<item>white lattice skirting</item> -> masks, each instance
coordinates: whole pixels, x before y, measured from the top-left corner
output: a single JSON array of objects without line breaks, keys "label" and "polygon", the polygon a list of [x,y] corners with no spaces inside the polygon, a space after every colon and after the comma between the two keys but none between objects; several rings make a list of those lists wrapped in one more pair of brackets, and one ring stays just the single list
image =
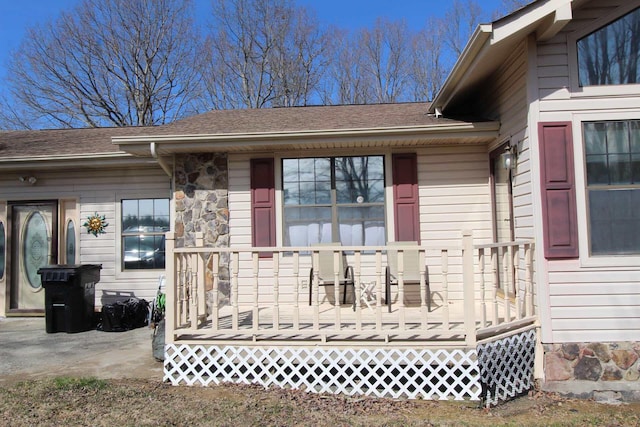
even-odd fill
[{"label": "white lattice skirting", "polygon": [[512,335],[512,336],[483,344],[478,346],[479,361],[483,387],[482,397],[486,406],[493,406],[523,394],[534,387],[534,371],[536,336],[535,328]]},{"label": "white lattice skirting", "polygon": [[307,348],[287,348],[269,347],[180,345],[170,344],[165,346],[164,379],[174,385],[206,385],[226,382],[261,385],[265,387],[279,387],[305,390],[310,392],[412,399],[429,399],[480,400],[481,388],[476,350],[380,349]]}]

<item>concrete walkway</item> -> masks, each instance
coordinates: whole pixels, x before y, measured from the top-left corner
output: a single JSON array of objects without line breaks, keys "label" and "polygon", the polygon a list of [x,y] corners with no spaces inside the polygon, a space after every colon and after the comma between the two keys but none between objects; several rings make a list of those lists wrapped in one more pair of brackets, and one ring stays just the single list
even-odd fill
[{"label": "concrete walkway", "polygon": [[145,327],[123,332],[105,332],[94,330],[78,333],[45,333],[45,318],[0,318],[0,383],[4,382],[45,376],[49,377],[66,376],[108,378],[138,378],[162,381],[163,373],[163,364],[152,357],[151,337],[151,329]]}]

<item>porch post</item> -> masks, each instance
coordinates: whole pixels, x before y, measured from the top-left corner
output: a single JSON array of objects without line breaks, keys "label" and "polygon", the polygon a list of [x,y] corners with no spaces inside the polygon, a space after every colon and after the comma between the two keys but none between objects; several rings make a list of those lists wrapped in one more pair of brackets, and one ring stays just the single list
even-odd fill
[{"label": "porch post", "polygon": [[175,232],[167,232],[165,240],[165,319],[165,344],[172,344],[174,341],[174,336],[176,312],[175,273],[175,255],[174,251],[175,247]]},{"label": "porch post", "polygon": [[467,347],[475,347],[476,343],[475,308],[474,275],[473,237],[471,230],[463,230],[462,235],[462,250],[463,272],[463,287],[465,340]]}]

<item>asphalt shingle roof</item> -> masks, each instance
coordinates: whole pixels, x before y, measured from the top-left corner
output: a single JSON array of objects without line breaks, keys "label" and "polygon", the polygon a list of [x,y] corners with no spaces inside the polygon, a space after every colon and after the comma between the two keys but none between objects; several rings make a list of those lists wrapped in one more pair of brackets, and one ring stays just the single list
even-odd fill
[{"label": "asphalt shingle roof", "polygon": [[100,128],[6,131],[0,131],[0,158],[26,158],[36,156],[55,156],[118,153],[118,146],[112,143],[111,137],[174,135],[194,135],[253,134],[279,132],[294,132],[326,130],[367,129],[423,126],[460,123],[459,121],[443,118],[436,118],[427,114],[429,105],[424,103],[386,104],[300,107],[239,110],[215,110],[180,120],[166,125],[150,127]]}]

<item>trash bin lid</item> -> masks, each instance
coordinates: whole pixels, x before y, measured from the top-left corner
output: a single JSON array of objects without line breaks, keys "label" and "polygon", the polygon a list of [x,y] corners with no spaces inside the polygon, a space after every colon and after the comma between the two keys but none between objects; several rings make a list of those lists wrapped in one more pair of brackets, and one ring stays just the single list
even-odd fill
[{"label": "trash bin lid", "polygon": [[85,270],[101,269],[101,264],[68,264],[64,265],[50,265],[42,267],[36,272],[41,275],[42,282],[67,282],[71,278]]}]

